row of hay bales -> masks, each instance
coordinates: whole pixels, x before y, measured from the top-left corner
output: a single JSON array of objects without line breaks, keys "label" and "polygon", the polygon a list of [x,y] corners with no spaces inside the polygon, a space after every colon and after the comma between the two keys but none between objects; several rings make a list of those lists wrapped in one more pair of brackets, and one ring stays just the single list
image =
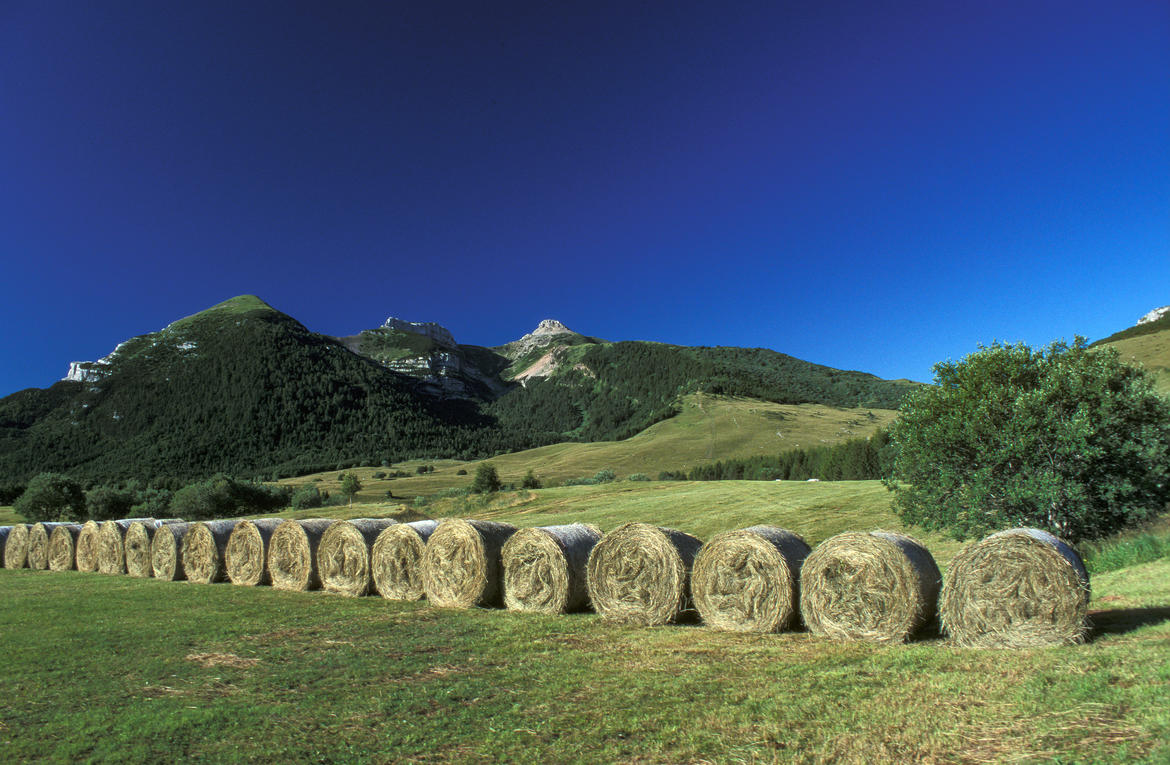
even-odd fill
[{"label": "row of hay bales", "polygon": [[390,519],[229,520],[188,523],[175,519],[128,519],[97,524],[45,523],[0,528],[5,567],[90,571],[206,583],[225,581],[299,591],[321,589],[351,596],[374,594],[401,600],[427,599],[443,607],[504,606],[511,610],[562,613],[593,608],[607,621],[643,625],[668,624],[695,610],[712,629],[770,633],[805,626],[814,634],[837,639],[898,643],[939,628],[960,645],[1013,647],[1083,642],[1088,630],[1089,577],[1077,552],[1058,538],[1036,529],[1014,529],[994,534],[964,549],[953,561],[945,584],[930,552],[913,538],[892,532],[848,532],[828,538],[813,550],[797,533],[762,525],[718,534],[705,544],[682,531],[628,522],[608,534],[584,524],[519,529],[507,523],[454,519],[400,523]]}]

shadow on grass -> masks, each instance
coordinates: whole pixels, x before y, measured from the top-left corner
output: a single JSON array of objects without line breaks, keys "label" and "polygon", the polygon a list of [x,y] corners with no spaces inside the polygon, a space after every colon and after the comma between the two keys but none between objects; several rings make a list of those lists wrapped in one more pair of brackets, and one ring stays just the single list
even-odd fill
[{"label": "shadow on grass", "polygon": [[1091,624],[1090,641],[1095,640],[1105,635],[1125,634],[1148,625],[1157,624],[1170,619],[1170,606],[1160,607],[1119,609],[1095,611],[1089,614]]}]

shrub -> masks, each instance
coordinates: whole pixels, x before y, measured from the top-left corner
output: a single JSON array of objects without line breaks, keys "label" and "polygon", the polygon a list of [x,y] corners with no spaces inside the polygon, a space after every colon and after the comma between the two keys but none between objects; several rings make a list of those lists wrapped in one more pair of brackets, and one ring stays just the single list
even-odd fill
[{"label": "shrub", "polygon": [[136,498],[131,491],[109,487],[97,487],[86,492],[85,499],[87,512],[90,519],[99,521],[120,519],[130,517]]},{"label": "shrub", "polygon": [[606,468],[598,471],[594,476],[594,482],[599,484],[602,483],[606,483],[615,481],[617,477],[615,473],[612,469]]},{"label": "shrub", "polygon": [[936,364],[934,386],[923,386],[908,395],[888,436],[895,453],[892,475],[886,485],[895,492],[894,506],[904,521],[933,529],[946,529],[959,539],[1006,527],[1035,525],[1071,542],[1100,537],[1151,518],[1170,500],[1170,401],[1155,393],[1150,378],[1140,369],[1123,364],[1113,348],[1088,350],[1082,337],[1071,346],[1057,342],[1038,352],[1024,345],[983,347],[961,361]]},{"label": "shrub", "polygon": [[15,512],[30,522],[37,522],[63,520],[85,520],[85,498],[80,485],[75,479],[63,474],[47,472],[34,477],[14,505]]},{"label": "shrub", "polygon": [[308,509],[321,507],[329,495],[328,491],[321,492],[315,485],[308,484],[299,488],[291,497],[291,506],[296,509]]},{"label": "shrub", "polygon": [[628,476],[627,480],[630,481],[643,482],[647,482],[651,480],[650,477],[643,473],[635,473]]},{"label": "shrub", "polygon": [[532,469],[529,469],[522,480],[521,486],[525,489],[540,489],[542,486],[542,482],[534,473]]},{"label": "shrub", "polygon": [[477,493],[481,494],[498,492],[501,488],[501,482],[494,466],[489,463],[481,463],[478,467],[475,477],[470,488],[470,493]]}]

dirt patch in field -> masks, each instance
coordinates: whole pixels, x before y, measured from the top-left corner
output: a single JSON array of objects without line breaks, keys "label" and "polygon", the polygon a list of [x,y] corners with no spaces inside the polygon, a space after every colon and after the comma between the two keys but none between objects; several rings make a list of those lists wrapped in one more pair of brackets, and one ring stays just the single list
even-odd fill
[{"label": "dirt patch in field", "polygon": [[237,668],[248,668],[261,662],[259,658],[246,658],[230,653],[192,653],[185,656],[186,660],[194,662],[206,668],[225,666]]}]

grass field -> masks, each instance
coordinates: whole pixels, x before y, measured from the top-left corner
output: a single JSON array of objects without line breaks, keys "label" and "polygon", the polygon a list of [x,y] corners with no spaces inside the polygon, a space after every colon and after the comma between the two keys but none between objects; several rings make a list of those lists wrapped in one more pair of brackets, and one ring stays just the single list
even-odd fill
[{"label": "grass field", "polygon": [[[825,445],[867,436],[893,421],[897,412],[877,409],[844,409],[821,405],[781,405],[756,400],[696,394],[685,398],[680,414],[620,442],[564,443],[497,456],[487,461],[495,466],[503,482],[519,484],[529,468],[546,483],[559,483],[570,478],[590,476],[604,468],[614,469],[622,479],[638,472],[655,478],[662,470],[684,470],[721,459],[775,454],[792,449]],[[479,462],[413,460],[397,464],[392,469],[414,473],[419,465],[433,465],[436,472],[395,479],[374,479],[373,474],[387,468],[361,467],[343,471],[357,474],[364,486],[357,500],[375,500],[390,490],[397,497],[411,499],[447,489],[470,486]],[[333,491],[339,488],[338,470],[279,481],[293,486],[315,481],[319,487]]]},{"label": "grass field", "polygon": [[[644,629],[610,626],[591,613],[546,618],[491,610],[458,611],[384,601],[221,585],[206,586],[90,574],[0,570],[0,633],[5,659],[0,677],[0,758],[6,761],[157,760],[376,762],[830,762],[1170,761],[1170,557],[1093,576],[1095,637],[1085,646],[1009,651],[958,649],[934,639],[893,647],[832,643],[799,632],[760,637],[717,633],[694,624]],[[816,542],[843,529],[900,528],[876,482],[802,484],[745,482],[623,484],[504,493],[479,507],[451,497],[420,509],[433,514],[473,514],[528,525],[589,520],[607,529],[630,518],[671,525],[707,538],[716,531],[761,522],[782,523]],[[914,530],[944,566],[959,548],[956,543]],[[329,516],[374,515],[401,509],[393,505],[327,509]]]},{"label": "grass field", "polygon": [[1116,348],[1123,360],[1140,362],[1154,378],[1157,390],[1164,394],[1170,394],[1170,331],[1164,331],[1117,341],[1109,344]]}]

